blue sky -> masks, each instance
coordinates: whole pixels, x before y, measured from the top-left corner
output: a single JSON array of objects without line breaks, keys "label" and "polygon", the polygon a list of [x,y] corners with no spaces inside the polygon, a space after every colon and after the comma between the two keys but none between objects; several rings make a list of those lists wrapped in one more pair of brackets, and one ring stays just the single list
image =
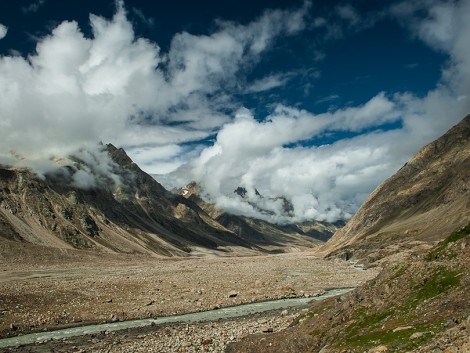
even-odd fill
[{"label": "blue sky", "polygon": [[[94,152],[94,159],[102,171],[113,170],[109,161],[101,155],[96,141],[110,142],[123,147],[139,165],[170,188],[195,180],[201,185],[206,199],[231,212],[282,222],[311,219],[332,220],[349,217],[376,186],[395,171],[420,148],[444,132],[469,112],[468,90],[470,69],[468,48],[470,1],[417,0],[411,3],[404,1],[175,1],[162,3],[139,0],[117,1],[90,1],[27,0],[15,2],[0,1],[0,91],[1,163],[30,166],[42,175],[53,170],[59,159],[86,149]],[[91,170],[76,174],[77,185],[85,187],[95,184]],[[294,216],[284,214],[278,196],[284,196],[294,204]],[[251,204],[239,199],[232,191],[238,186],[246,186]],[[261,199],[252,191],[255,187],[265,197]]]}]

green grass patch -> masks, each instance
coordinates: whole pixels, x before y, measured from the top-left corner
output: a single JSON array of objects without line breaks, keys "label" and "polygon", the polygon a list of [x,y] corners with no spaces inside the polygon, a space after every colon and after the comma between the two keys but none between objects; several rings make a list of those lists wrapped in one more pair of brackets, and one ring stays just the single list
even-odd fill
[{"label": "green grass patch", "polygon": [[382,326],[383,321],[394,314],[395,310],[391,308],[387,310],[381,312],[369,314],[363,308],[358,310],[357,310],[353,317],[357,318],[346,330],[348,337],[353,337],[357,335],[362,331]]},{"label": "green grass patch", "polygon": [[[436,332],[441,329],[440,321],[419,323],[419,315],[413,310],[419,305],[447,292],[460,284],[460,271],[451,271],[443,267],[439,267],[431,272],[424,282],[416,282],[411,293],[406,295],[403,302],[395,306],[390,306],[378,312],[369,312],[364,308],[357,309],[353,316],[354,320],[345,330],[345,337],[338,347],[345,348],[350,348],[354,351],[362,352],[377,345],[386,345],[390,352],[406,352],[420,346],[429,340],[431,336],[431,331]],[[406,266],[400,266],[395,269],[394,277],[399,277],[407,270]],[[393,332],[394,327],[414,326],[412,329],[401,330]],[[423,332],[422,336],[411,340],[410,336],[416,332]]]},{"label": "green grass patch", "polygon": [[443,267],[435,270],[430,277],[428,277],[424,283],[417,286],[415,290],[408,300],[408,305],[416,305],[424,301],[431,299],[440,295],[446,292],[452,288],[458,286],[460,283],[460,277],[461,271],[450,271]]},{"label": "green grass patch", "polygon": [[[393,329],[384,330],[380,329],[371,330],[363,334],[360,334],[347,337],[338,347],[343,348],[353,349],[353,351],[363,352],[375,346],[382,345],[386,345],[388,349],[388,352],[408,352],[428,342],[436,332],[442,330],[440,322],[436,322],[432,323],[426,323],[415,326],[409,329],[399,330],[394,332]],[[411,335],[417,332],[422,332],[421,336],[417,338],[411,339]]]}]

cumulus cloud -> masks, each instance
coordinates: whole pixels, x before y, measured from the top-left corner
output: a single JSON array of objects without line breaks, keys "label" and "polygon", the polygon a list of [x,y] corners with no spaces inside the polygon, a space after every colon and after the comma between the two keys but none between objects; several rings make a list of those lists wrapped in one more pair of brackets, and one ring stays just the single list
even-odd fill
[{"label": "cumulus cloud", "polygon": [[5,25],[1,24],[0,25],[0,39],[3,39],[6,35],[8,31],[8,29]]},{"label": "cumulus cloud", "polygon": [[[245,110],[239,111],[234,121],[226,124],[219,130],[215,144],[203,150],[199,157],[173,174],[180,183],[192,179],[197,180],[206,192],[205,197],[231,212],[281,222],[286,222],[316,219],[331,221],[349,217],[359,206],[372,189],[402,166],[417,150],[443,133],[470,112],[469,85],[470,56],[467,40],[470,35],[470,26],[466,20],[470,13],[470,1],[453,2],[424,1],[413,3],[405,2],[390,9],[390,15],[403,23],[409,30],[412,36],[419,38],[432,47],[446,53],[449,59],[438,85],[423,97],[418,97],[409,92],[379,93],[364,105],[339,109],[323,114],[315,114],[292,107],[280,105],[263,121],[256,120],[251,112]],[[329,144],[322,144],[306,147],[301,142],[306,139],[325,138],[344,132],[351,136]],[[293,216],[286,215],[279,202],[279,196],[285,197],[294,207]],[[248,192],[243,200],[232,192],[239,186],[246,188]],[[394,129],[381,129],[384,124],[396,124]],[[255,194],[255,187],[265,197],[261,198]]]},{"label": "cumulus cloud", "polygon": [[[207,138],[231,118],[227,113],[234,104],[226,91],[237,85],[239,71],[254,65],[279,36],[295,34],[303,28],[307,5],[297,10],[270,10],[246,25],[219,21],[215,30],[207,35],[196,36],[186,32],[179,33],[174,36],[168,52],[162,53],[157,44],[146,39],[136,37],[122,1],[118,1],[116,13],[111,20],[90,14],[91,37],[86,37],[75,21],[63,21],[48,36],[39,39],[35,53],[25,57],[16,55],[0,57],[0,116],[0,163],[28,164],[35,166],[37,161],[69,156],[102,140],[127,147],[137,155],[143,156],[150,145],[155,153],[169,148],[164,145],[174,145]],[[30,4],[31,11],[45,3],[40,1]]]}]

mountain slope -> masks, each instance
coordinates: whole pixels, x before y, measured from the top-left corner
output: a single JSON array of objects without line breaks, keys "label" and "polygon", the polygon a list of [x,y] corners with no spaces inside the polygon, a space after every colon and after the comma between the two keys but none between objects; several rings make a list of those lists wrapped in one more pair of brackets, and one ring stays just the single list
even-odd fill
[{"label": "mountain slope", "polygon": [[352,219],[343,228],[338,230],[323,250],[348,258],[352,256],[361,257],[367,255],[372,260],[397,251],[397,246],[403,248],[413,246],[417,241],[430,242],[441,240],[442,236],[470,222],[470,114],[440,138],[426,146],[394,175],[378,187],[368,198]]},{"label": "mountain slope", "polygon": [[23,169],[0,168],[0,239],[67,249],[75,248],[103,252],[130,253],[153,255],[178,255],[183,256],[198,249],[206,249],[210,251],[226,251],[233,246],[244,248],[249,251],[256,248],[244,241],[228,230],[212,221],[198,206],[186,199],[168,192],[152,178],[138,168],[121,149],[108,145],[106,149],[116,165],[116,171],[123,181],[117,184],[109,180],[106,187],[83,189],[73,187],[67,177],[67,173],[48,175],[44,181],[35,176],[31,171]]},{"label": "mountain slope", "polygon": [[305,314],[297,318],[288,329],[272,334],[259,334],[246,337],[240,342],[230,344],[226,349],[226,353],[300,353],[304,352],[345,353],[413,352],[417,353],[438,352],[458,352],[464,353],[470,351],[470,313],[467,308],[470,298],[470,265],[468,261],[470,254],[470,223],[466,227],[453,233],[439,245],[415,258],[403,263],[388,264],[377,278],[354,291],[339,297],[315,303]]},{"label": "mountain slope", "polygon": [[[259,238],[255,237],[247,238],[228,228],[190,199],[167,191],[154,179],[139,168],[122,149],[109,145],[103,147],[103,153],[111,159],[107,162],[112,170],[100,175],[100,185],[81,188],[74,186],[75,177],[82,171],[92,171],[89,163],[75,156],[63,167],[41,179],[28,169],[0,167],[0,243],[0,249],[21,249],[29,244],[34,244],[34,251],[51,248],[86,250],[97,253],[139,254],[149,256],[180,256],[212,254],[227,255],[247,255],[251,254],[289,251],[293,248],[309,248],[320,243],[306,236],[302,239],[267,233],[260,234]],[[98,157],[93,163],[99,163]]]}]

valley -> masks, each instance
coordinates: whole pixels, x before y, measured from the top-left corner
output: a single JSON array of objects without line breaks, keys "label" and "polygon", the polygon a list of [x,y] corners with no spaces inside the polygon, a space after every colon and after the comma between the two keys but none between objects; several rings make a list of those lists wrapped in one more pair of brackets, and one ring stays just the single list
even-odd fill
[{"label": "valley", "polygon": [[[342,260],[324,260],[316,257],[311,251],[285,254],[264,256],[186,259],[160,259],[142,258],[137,261],[118,256],[112,257],[86,257],[83,262],[66,262],[62,263],[43,261],[40,269],[32,262],[14,263],[11,258],[8,263],[2,263],[0,282],[1,336],[5,337],[24,333],[90,323],[111,322],[142,318],[148,318],[208,310],[216,308],[283,298],[312,297],[329,288],[358,286],[377,275],[377,269],[361,270]],[[254,333],[260,330],[260,322],[276,330],[287,327],[299,311],[292,308],[286,316],[279,312],[262,314],[228,321],[216,329],[230,332],[228,326],[239,329],[240,333]],[[190,325],[191,331],[198,332],[211,323]],[[128,344],[134,344],[139,333],[133,336],[128,334]],[[171,325],[176,330],[185,329],[186,325]],[[231,334],[226,341],[221,341],[224,345],[230,341]],[[114,339],[123,333],[113,333]],[[191,341],[191,336],[186,336],[185,341]]]},{"label": "valley", "polygon": [[109,180],[100,187],[83,190],[67,182],[84,167],[82,160],[42,179],[25,169],[0,167],[0,334],[2,338],[63,328],[185,314],[287,298],[313,298],[332,288],[357,288],[351,292],[308,304],[308,308],[280,309],[205,322],[153,325],[113,332],[105,329],[97,333],[5,348],[1,352],[165,352],[288,353],[292,352],[353,353],[407,352],[466,353],[470,352],[470,264],[470,214],[469,209],[470,115],[439,138],[426,146],[394,175],[379,185],[344,227],[318,221],[281,225],[225,213],[187,190],[181,194],[169,192],[136,165],[123,150],[107,144],[100,153],[107,153],[113,161],[114,175],[120,182]]}]

